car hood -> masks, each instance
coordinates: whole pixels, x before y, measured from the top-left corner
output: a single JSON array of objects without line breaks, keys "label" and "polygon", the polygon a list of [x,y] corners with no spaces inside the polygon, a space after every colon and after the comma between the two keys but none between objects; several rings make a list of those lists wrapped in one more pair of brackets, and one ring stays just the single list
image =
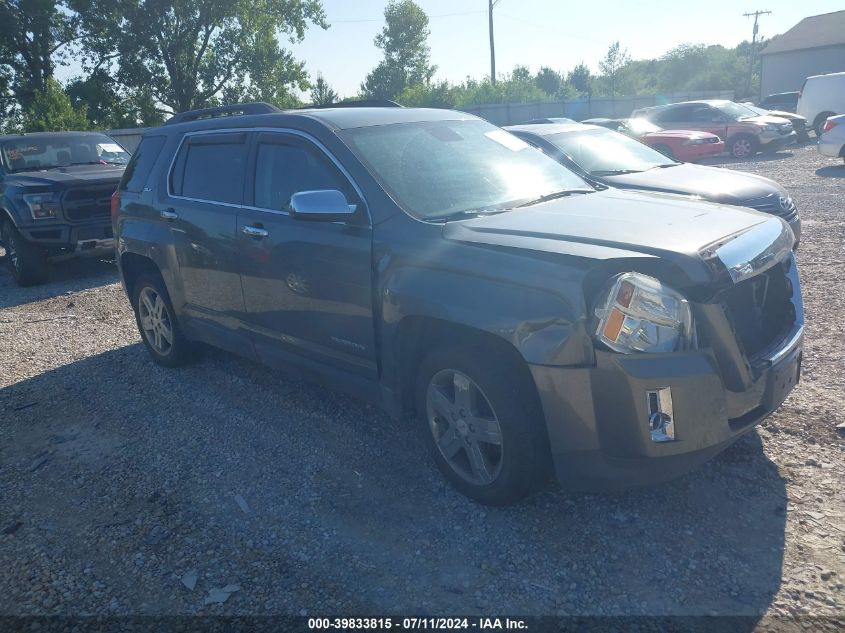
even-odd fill
[{"label": "car hood", "polygon": [[66,187],[79,185],[104,183],[112,181],[118,183],[126,166],[108,165],[79,165],[46,170],[36,170],[17,172],[8,175],[5,180],[7,184],[16,184],[27,187],[34,186],[49,186],[58,184]]},{"label": "car hood", "polygon": [[709,138],[717,135],[706,132],[687,130],[664,130],[657,132],[652,132],[645,134],[642,138],[656,139],[673,138],[686,140],[690,139]]},{"label": "car hood", "polygon": [[801,120],[806,121],[805,117],[798,115],[794,113],[784,111],[770,110],[769,113],[773,117],[785,119],[790,121]]},{"label": "car hood", "polygon": [[727,169],[687,163],[683,163],[670,168],[659,168],[637,173],[603,177],[602,181],[616,187],[697,196],[706,201],[743,206],[747,201],[761,198],[773,194],[786,196],[785,191],[773,181],[760,176]]},{"label": "car hood", "polygon": [[674,195],[608,190],[588,194],[580,194],[499,214],[444,224],[444,237],[451,240],[558,253],[600,259],[649,256],[669,260],[683,268],[691,280],[705,280],[711,278],[701,254],[705,247],[730,241],[731,237],[745,234],[760,227],[766,227],[766,233],[780,236],[785,228],[791,243],[792,235],[786,224],[778,218],[749,210],[681,198]]},{"label": "car hood", "polygon": [[744,117],[738,121],[741,123],[771,124],[778,125],[791,122],[788,119],[781,117],[769,115],[761,115],[757,116]]}]

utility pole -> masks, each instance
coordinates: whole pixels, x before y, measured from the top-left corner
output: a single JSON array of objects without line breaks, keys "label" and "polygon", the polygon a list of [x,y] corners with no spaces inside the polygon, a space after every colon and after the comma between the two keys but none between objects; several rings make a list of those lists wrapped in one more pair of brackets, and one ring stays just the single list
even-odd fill
[{"label": "utility pole", "polygon": [[494,86],[496,82],[495,55],[494,34],[493,9],[502,0],[488,0],[489,37],[490,45],[491,82]]},{"label": "utility pole", "polygon": [[756,51],[755,50],[758,32],[758,20],[761,15],[767,15],[773,12],[766,10],[757,10],[753,12],[748,12],[743,14],[744,17],[754,17],[754,21],[752,37],[752,41],[749,53],[749,62],[748,75],[746,85],[746,96],[750,96],[753,73],[753,65]]}]

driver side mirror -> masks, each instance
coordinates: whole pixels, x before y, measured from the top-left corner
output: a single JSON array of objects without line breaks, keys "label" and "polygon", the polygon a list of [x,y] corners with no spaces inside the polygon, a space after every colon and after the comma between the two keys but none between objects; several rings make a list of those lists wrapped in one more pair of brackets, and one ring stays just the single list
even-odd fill
[{"label": "driver side mirror", "polygon": [[337,190],[316,190],[314,191],[303,191],[293,194],[290,201],[290,209],[291,217],[298,220],[332,222],[349,220],[357,211],[357,205],[349,203],[343,193]]}]

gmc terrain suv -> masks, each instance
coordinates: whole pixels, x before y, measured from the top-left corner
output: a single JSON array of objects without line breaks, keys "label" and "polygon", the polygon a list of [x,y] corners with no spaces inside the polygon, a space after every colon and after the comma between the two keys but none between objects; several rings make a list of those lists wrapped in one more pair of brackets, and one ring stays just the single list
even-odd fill
[{"label": "gmc terrain suv", "polygon": [[146,133],[114,198],[118,263],[144,343],[155,362],[172,367],[188,360],[195,342],[203,342],[331,384],[382,406],[401,419],[413,413],[439,469],[465,494],[490,505],[512,502],[532,491],[554,471],[561,482],[583,488],[608,488],[658,480],[686,471],[719,452],[777,408],[799,380],[804,312],[790,229],[782,219],[757,212],[670,195],[595,188],[524,141],[478,118],[455,111],[396,108],[344,108],[282,112],[255,103],[179,115],[169,124]]},{"label": "gmc terrain suv", "polygon": [[707,100],[649,107],[637,110],[631,114],[631,118],[642,117],[664,128],[695,130],[716,134],[723,140],[729,153],[736,158],[749,158],[762,149],[773,151],[796,142],[797,136],[790,121],[779,117],[768,115],[761,115],[739,104],[725,100]]},{"label": "gmc terrain suv", "polygon": [[0,136],[0,238],[6,250],[6,259],[13,277],[21,285],[39,284],[48,280],[48,259],[80,253],[113,253],[114,248],[110,218],[110,199],[129,159],[129,154],[110,137],[99,133],[66,132]]}]

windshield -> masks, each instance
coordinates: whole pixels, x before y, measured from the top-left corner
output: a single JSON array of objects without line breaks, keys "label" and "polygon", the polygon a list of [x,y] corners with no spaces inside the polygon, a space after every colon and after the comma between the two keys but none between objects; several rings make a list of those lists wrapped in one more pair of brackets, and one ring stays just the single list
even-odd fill
[{"label": "windshield", "polygon": [[340,132],[341,137],[395,201],[409,213],[420,219],[435,218],[466,212],[503,210],[563,190],[590,188],[581,178],[520,139],[488,123],[478,120],[436,121],[394,124],[350,129]]},{"label": "windshield", "polygon": [[103,134],[79,135],[58,135],[52,136],[34,136],[5,141],[0,144],[3,162],[13,172],[31,170],[40,170],[84,164],[102,164],[125,165],[131,156],[117,143],[111,138]]},{"label": "windshield", "polygon": [[662,131],[662,128],[647,120],[642,118],[633,118],[626,121],[625,126],[635,134],[640,135]]},{"label": "windshield", "polygon": [[757,116],[759,115],[747,107],[733,102],[727,102],[717,106],[717,109],[726,115],[732,120],[736,120],[744,118]]},{"label": "windshield", "polygon": [[742,106],[749,110],[755,115],[768,115],[769,111],[765,109],[749,104]]},{"label": "windshield", "polygon": [[678,164],[665,156],[646,145],[617,132],[605,129],[593,129],[580,132],[560,133],[544,137],[569,157],[582,169],[592,175],[598,176],[639,172],[658,167]]}]

